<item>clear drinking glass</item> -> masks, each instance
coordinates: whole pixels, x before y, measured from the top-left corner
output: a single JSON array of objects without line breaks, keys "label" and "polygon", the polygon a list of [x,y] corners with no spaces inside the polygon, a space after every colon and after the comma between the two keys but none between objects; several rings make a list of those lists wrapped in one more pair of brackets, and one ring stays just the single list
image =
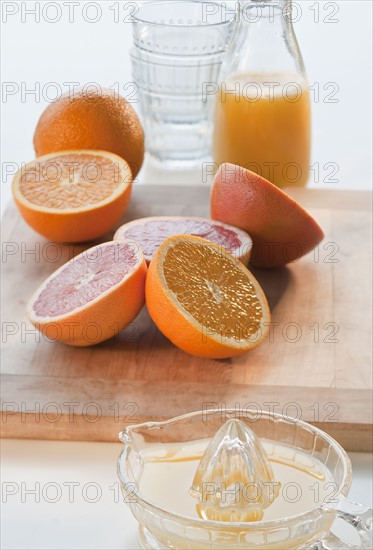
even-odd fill
[{"label": "clear drinking glass", "polygon": [[[353,548],[370,549],[372,532],[372,509],[349,501],[347,496],[351,483],[351,465],[348,456],[339,444],[324,432],[302,421],[263,411],[258,415],[258,410],[231,410],[223,411],[201,411],[188,414],[163,422],[150,422],[125,428],[120,435],[124,447],[118,461],[118,474],[125,499],[139,523],[140,541],[143,549],[228,550],[235,548],[244,550],[253,549],[290,549],[325,550]],[[333,500],[307,512],[275,520],[244,522],[213,521],[183,516],[163,509],[156,502],[150,501],[139,490],[145,459],[156,449],[172,444],[188,444],[211,438],[226,421],[231,419],[240,420],[248,425],[262,441],[287,446],[296,460],[298,455],[309,457],[309,462],[315,459],[325,466],[333,482]],[[351,546],[331,534],[330,528],[337,517],[349,523],[356,529],[361,541],[359,546]]]},{"label": "clear drinking glass", "polygon": [[212,106],[210,101],[203,101],[204,82],[217,82],[222,61],[234,28],[235,16],[232,11],[228,13],[217,3],[176,0],[145,3],[134,16],[133,27],[134,44],[131,54],[134,79],[139,86],[140,104],[145,130],[147,151],[154,157],[173,166],[195,164],[209,157],[211,145],[212,123]]}]

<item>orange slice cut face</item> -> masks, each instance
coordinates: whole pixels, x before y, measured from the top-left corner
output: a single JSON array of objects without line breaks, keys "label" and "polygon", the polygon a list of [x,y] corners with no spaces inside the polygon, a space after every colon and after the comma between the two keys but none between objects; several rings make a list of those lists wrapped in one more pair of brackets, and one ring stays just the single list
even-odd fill
[{"label": "orange slice cut face", "polygon": [[34,160],[18,171],[14,178],[12,188],[15,201],[26,222],[36,231],[48,239],[60,242],[86,242],[101,237],[109,231],[119,222],[127,207],[130,199],[132,183],[132,177],[129,165],[119,157],[104,151],[68,151],[44,156]]},{"label": "orange slice cut face", "polygon": [[270,314],[266,298],[259,284],[245,266],[222,248],[199,237],[187,236],[176,236],[168,239],[161,245],[150,264],[146,286],[146,299],[149,312],[154,322],[165,336],[183,350],[193,355],[212,358],[225,358],[242,354],[258,346],[265,338],[269,330]]}]

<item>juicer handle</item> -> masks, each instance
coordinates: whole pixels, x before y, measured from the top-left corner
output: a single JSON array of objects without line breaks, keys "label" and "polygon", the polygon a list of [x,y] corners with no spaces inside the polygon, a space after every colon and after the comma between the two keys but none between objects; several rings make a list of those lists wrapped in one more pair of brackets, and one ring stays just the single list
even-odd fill
[{"label": "juicer handle", "polygon": [[365,550],[372,550],[373,546],[373,510],[369,507],[356,503],[345,498],[336,505],[335,510],[327,507],[326,510],[333,510],[337,518],[342,519],[355,528],[360,537],[360,546],[351,545],[342,541],[337,537],[331,533],[328,537],[320,541],[314,542],[304,548],[304,550],[343,550],[348,549]]}]

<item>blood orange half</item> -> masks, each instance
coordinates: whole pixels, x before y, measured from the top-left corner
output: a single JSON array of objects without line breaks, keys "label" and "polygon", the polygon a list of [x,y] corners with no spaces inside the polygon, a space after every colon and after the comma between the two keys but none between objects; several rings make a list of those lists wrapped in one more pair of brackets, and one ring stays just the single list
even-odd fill
[{"label": "blood orange half", "polygon": [[30,301],[27,310],[28,316],[33,325],[49,339],[80,347],[94,345],[113,337],[133,321],[140,311],[145,302],[145,282],[147,269],[145,261],[139,248],[130,242],[110,242],[93,247],[74,258],[55,272],[39,287]]},{"label": "blood orange half", "polygon": [[127,240],[132,240],[139,244],[143,252],[146,261],[149,263],[152,259],[159,246],[168,238],[173,236],[182,234],[196,236],[203,238],[220,246],[229,252],[244,264],[248,264],[252,248],[252,241],[249,235],[244,231],[232,226],[220,222],[205,218],[191,217],[149,217],[136,220],[128,223],[120,227],[115,234],[114,239],[118,241]]}]

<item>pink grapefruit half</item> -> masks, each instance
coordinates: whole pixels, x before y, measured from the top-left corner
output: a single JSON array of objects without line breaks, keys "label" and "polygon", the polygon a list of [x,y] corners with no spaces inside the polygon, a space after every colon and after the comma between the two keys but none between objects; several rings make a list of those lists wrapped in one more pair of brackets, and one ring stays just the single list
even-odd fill
[{"label": "pink grapefruit half", "polygon": [[161,244],[168,238],[173,236],[182,234],[195,236],[203,238],[216,244],[228,251],[244,264],[248,264],[252,248],[252,241],[249,235],[244,231],[230,225],[206,218],[192,217],[149,217],[132,221],[120,227],[115,234],[114,240],[118,241],[127,240],[135,241],[142,249],[146,262],[150,263],[155,253]]},{"label": "pink grapefruit half", "polygon": [[134,243],[124,242],[109,242],[93,247],[72,259],[47,278],[35,293],[28,304],[27,313],[32,324],[49,339],[75,346],[83,347],[97,344],[114,336],[131,323],[136,317],[145,303],[145,282],[147,270],[146,263],[140,250]]},{"label": "pink grapefruit half", "polygon": [[249,233],[253,241],[253,248],[250,262],[257,267],[269,268],[281,266],[295,261],[312,250],[321,242],[324,237],[323,231],[311,215],[283,191],[257,174],[235,165],[226,163],[221,165],[214,179],[211,192],[211,217],[224,223],[234,225]]}]

